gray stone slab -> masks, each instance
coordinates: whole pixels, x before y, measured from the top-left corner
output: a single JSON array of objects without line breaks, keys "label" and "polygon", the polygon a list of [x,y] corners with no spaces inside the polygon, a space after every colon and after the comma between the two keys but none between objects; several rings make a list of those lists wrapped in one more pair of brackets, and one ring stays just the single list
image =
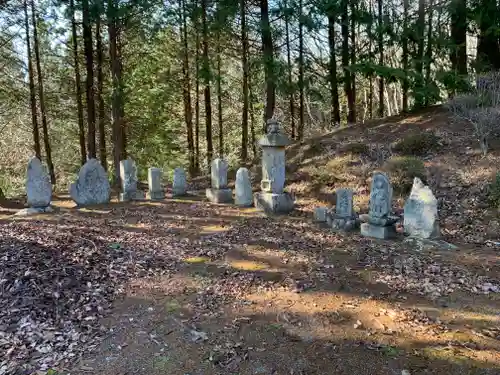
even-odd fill
[{"label": "gray stone slab", "polygon": [[146,195],[144,191],[140,190],[133,191],[135,192],[121,193],[119,195],[119,201],[123,202],[130,201],[142,201],[146,199]]},{"label": "gray stone slab", "polygon": [[228,164],[225,160],[220,158],[217,158],[212,161],[211,166],[211,187],[215,189],[223,189],[227,188],[227,180]]},{"label": "gray stone slab", "polygon": [[367,223],[361,223],[361,235],[374,238],[381,239],[388,239],[396,237],[396,229],[392,226],[378,226]]},{"label": "gray stone slab", "polygon": [[291,212],[294,208],[294,200],[292,196],[288,193],[277,194],[271,193],[262,192],[254,193],[254,203],[255,207],[269,213],[278,214],[286,214]]},{"label": "gray stone slab", "polygon": [[251,181],[248,169],[246,168],[239,168],[236,174],[235,187],[235,204],[242,207],[249,207],[253,205],[253,195]]},{"label": "gray stone slab", "polygon": [[320,223],[326,223],[327,221],[327,215],[328,211],[327,207],[318,207],[314,209],[314,221]]},{"label": "gray stone slab", "polygon": [[51,201],[52,189],[50,178],[47,170],[38,158],[32,157],[28,162],[26,174],[26,185],[27,203],[30,207],[41,208],[49,206]]},{"label": "gray stone slab", "polygon": [[165,199],[165,195],[164,191],[150,191],[147,196],[148,199],[154,201],[159,201]]},{"label": "gray stone slab", "polygon": [[186,196],[187,194],[187,179],[186,174],[183,168],[178,167],[177,169],[176,167],[173,174],[172,193],[174,197],[179,196]]},{"label": "gray stone slab", "polygon": [[110,199],[110,186],[107,173],[97,159],[89,159],[80,170],[77,180],[70,185],[70,197],[80,206],[103,204],[108,203]]},{"label": "gray stone slab", "polygon": [[213,203],[232,203],[233,201],[232,190],[227,188],[228,189],[221,189],[207,188],[206,191],[206,196],[209,201]]},{"label": "gray stone slab", "polygon": [[405,203],[404,208],[404,229],[405,233],[411,236],[425,239],[434,238],[438,238],[440,234],[438,218],[438,202],[436,198],[429,187],[424,184],[419,178],[415,178],[413,184],[411,192],[409,197]]}]

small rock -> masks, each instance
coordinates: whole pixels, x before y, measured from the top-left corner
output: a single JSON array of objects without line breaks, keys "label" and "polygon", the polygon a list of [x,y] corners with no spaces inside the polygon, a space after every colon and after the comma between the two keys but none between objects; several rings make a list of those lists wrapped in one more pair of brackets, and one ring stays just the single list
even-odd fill
[{"label": "small rock", "polygon": [[361,329],[363,325],[361,321],[359,320],[358,319],[354,325],[353,324],[354,329]]}]

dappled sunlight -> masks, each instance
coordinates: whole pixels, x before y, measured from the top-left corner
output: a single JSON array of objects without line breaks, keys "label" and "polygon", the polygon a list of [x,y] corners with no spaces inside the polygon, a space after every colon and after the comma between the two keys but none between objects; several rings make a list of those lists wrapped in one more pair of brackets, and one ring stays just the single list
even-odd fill
[{"label": "dappled sunlight", "polygon": [[185,262],[191,264],[199,264],[206,263],[210,261],[210,258],[206,257],[191,257],[183,259]]}]

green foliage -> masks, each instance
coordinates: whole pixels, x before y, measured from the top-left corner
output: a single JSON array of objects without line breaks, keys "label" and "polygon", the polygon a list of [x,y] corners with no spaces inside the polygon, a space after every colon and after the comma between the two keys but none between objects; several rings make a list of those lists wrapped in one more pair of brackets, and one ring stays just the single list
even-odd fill
[{"label": "green foliage", "polygon": [[365,143],[359,142],[352,142],[342,147],[342,151],[356,155],[361,155],[370,153],[369,152],[369,147]]},{"label": "green foliage", "polygon": [[409,193],[413,184],[414,177],[417,177],[426,182],[426,170],[423,161],[415,157],[409,156],[405,156],[403,157],[393,157],[386,162],[383,168],[389,175],[395,192],[403,196]]},{"label": "green foliage", "polygon": [[497,172],[494,181],[489,185],[488,190],[488,199],[490,203],[490,205],[494,208],[500,208],[500,172]]},{"label": "green foliage", "polygon": [[399,141],[394,145],[393,150],[400,154],[409,156],[414,155],[425,155],[430,152],[438,148],[440,139],[432,132],[428,131],[426,132],[418,133],[410,135],[404,138]]}]

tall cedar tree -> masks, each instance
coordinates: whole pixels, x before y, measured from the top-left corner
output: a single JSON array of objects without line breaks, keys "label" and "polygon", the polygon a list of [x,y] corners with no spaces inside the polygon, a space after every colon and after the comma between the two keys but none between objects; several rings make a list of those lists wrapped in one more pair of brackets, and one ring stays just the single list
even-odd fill
[{"label": "tall cedar tree", "polygon": [[402,84],[402,98],[403,102],[402,104],[403,108],[402,109],[404,113],[408,112],[409,106],[408,102],[409,84],[408,74],[409,68],[409,60],[408,41],[409,33],[408,22],[409,14],[408,16],[409,8],[409,0],[403,0],[403,26],[402,49],[402,61],[404,74],[404,78]]},{"label": "tall cedar tree", "polygon": [[[260,0],[261,22],[262,48],[263,55],[266,87],[265,121],[273,117],[276,99],[276,85],[274,77],[274,51],[273,42],[269,17],[269,11],[268,0]],[[264,122],[264,131],[267,131],[267,127]]]},{"label": "tall cedar tree", "polygon": [[219,157],[223,159],[224,153],[224,146],[223,123],[223,111],[222,98],[223,94],[222,89],[221,61],[222,48],[221,47],[221,25],[218,25],[216,35],[216,50],[217,72],[217,81],[216,79],[217,87],[217,102],[218,124],[218,133],[219,143],[218,148]]},{"label": "tall cedar tree", "polygon": [[30,40],[29,21],[27,0],[24,0],[23,3],[26,39],[27,56],[29,85],[30,97],[30,102],[32,118],[32,123],[33,139],[35,155],[41,161],[41,151],[38,124],[37,106],[36,97],[34,78],[34,73],[32,59],[31,45]]},{"label": "tall cedar tree", "polygon": [[197,173],[200,171],[200,99],[200,51],[201,47],[199,33],[199,14],[198,1],[196,0],[195,3],[195,11],[193,14],[193,23],[195,26],[195,70],[196,68],[195,75],[196,73],[195,82],[195,93],[196,97],[195,106],[195,166]]},{"label": "tall cedar tree", "polygon": [[[428,21],[428,26],[427,43],[425,57],[425,63],[426,67],[425,72],[425,83],[426,87],[429,87],[431,78],[431,66],[432,60],[433,30],[432,26],[433,10],[433,0],[429,0]],[[429,105],[429,95],[425,95],[424,105],[427,106]]]},{"label": "tall cedar tree", "polygon": [[98,107],[97,114],[99,146],[99,155],[100,161],[106,172],[108,168],[107,161],[106,142],[105,119],[105,104],[103,96],[103,86],[104,82],[103,65],[103,47],[101,31],[101,13],[99,9],[99,13],[96,18],[96,47],[97,81],[97,99]]},{"label": "tall cedar tree", "polygon": [[349,39],[349,0],[341,0],[341,22],[342,44],[342,61],[344,76],[344,89],[346,97],[347,97],[348,113],[347,121],[350,123],[355,121],[355,112],[354,107],[355,105],[352,88],[352,76],[349,70],[350,62]]},{"label": "tall cedar tree", "polygon": [[424,104],[424,84],[423,71],[424,49],[425,15],[425,0],[419,0],[418,15],[416,27],[417,41],[417,54],[415,63],[416,71],[416,79],[415,102],[415,108],[422,108]]},{"label": "tall cedar tree", "polygon": [[213,156],[212,131],[212,118],[211,95],[211,74],[209,56],[209,50],[208,46],[209,42],[209,37],[207,17],[208,7],[208,0],[201,0],[202,23],[203,41],[202,39],[203,47],[203,66],[204,82],[205,118],[206,131],[207,161],[208,169],[210,167]]},{"label": "tall cedar tree", "polygon": [[[373,41],[373,19],[374,21],[373,14],[373,0],[369,0],[369,13],[367,29],[368,28],[369,47],[368,45],[369,51],[369,59],[374,62]],[[374,78],[373,74],[369,74],[369,83],[368,104],[368,108],[369,118],[373,120],[373,114],[374,82]]]},{"label": "tall cedar tree", "polygon": [[[377,23],[378,29],[378,43],[379,61],[379,65],[382,66],[384,65],[384,47],[383,43],[384,39],[383,11],[383,0],[378,0],[378,25]],[[380,73],[379,80],[379,104],[378,113],[379,117],[383,117],[385,112],[384,101],[385,83],[384,76]]]},{"label": "tall cedar tree", "polygon": [[452,0],[450,4],[451,24],[451,37],[453,44],[452,50],[450,54],[450,58],[453,71],[461,75],[467,75],[467,46],[466,42],[467,30],[467,4],[466,0]]},{"label": "tall cedar tree", "polygon": [[76,89],[75,92],[77,107],[77,113],[79,134],[80,154],[80,159],[81,165],[85,164],[87,160],[85,131],[83,115],[82,91],[79,64],[78,37],[76,24],[75,17],[75,9],[74,0],[70,0],[69,5],[70,5],[71,21],[72,34],[73,50],[73,60],[75,76],[75,85]]},{"label": "tall cedar tree", "polygon": [[482,71],[494,69],[500,69],[500,52],[499,47],[498,32],[494,31],[498,29],[499,11],[497,4],[497,0],[481,0],[478,5],[477,9],[478,15],[478,20],[480,32],[477,45],[477,51],[478,69]]},{"label": "tall cedar tree", "polygon": [[287,58],[287,76],[288,80],[289,100],[290,115],[291,129],[291,138],[296,139],[295,117],[294,119],[295,114],[294,91],[293,87],[292,72],[291,52],[290,41],[290,17],[292,9],[288,8],[288,4],[287,0],[284,1],[285,23],[285,31]]},{"label": "tall cedar tree", "polygon": [[112,90],[111,101],[112,123],[113,163],[114,171],[114,184],[119,186],[120,180],[120,161],[127,159],[127,151],[126,153],[127,141],[124,119],[124,106],[123,83],[122,73],[123,69],[120,47],[120,25],[117,5],[114,0],[108,0],[107,29],[108,27],[109,49],[110,67],[112,79]]},{"label": "tall cedar tree", "polygon": [[35,55],[35,59],[37,70],[38,86],[38,90],[42,123],[42,127],[44,147],[47,164],[52,185],[55,185],[56,181],[53,162],[49,136],[45,104],[43,81],[41,66],[38,37],[36,10],[35,12],[34,0],[31,0],[31,10],[33,29],[33,36]]},{"label": "tall cedar tree", "polygon": [[304,115],[305,111],[304,100],[304,38],[303,34],[304,22],[303,5],[303,1],[299,0],[299,58],[298,62],[299,66],[299,75],[298,79],[299,91],[299,112],[298,137],[299,140],[302,140],[304,135]]},{"label": "tall cedar tree", "polygon": [[189,65],[189,51],[187,27],[185,0],[180,0],[182,33],[181,34],[183,49],[183,76],[184,80],[183,87],[184,111],[186,126],[188,146],[189,172],[191,176],[195,176],[196,170],[195,153],[193,135],[193,127],[191,101],[191,83]]},{"label": "tall cedar tree", "polygon": [[93,71],[94,67],[93,46],[92,35],[92,29],[90,9],[88,0],[82,0],[82,18],[84,47],[84,51],[86,70],[86,94],[87,116],[88,127],[87,140],[88,154],[89,158],[96,158],[96,140],[95,117],[94,86],[94,75]]},{"label": "tall cedar tree", "polygon": [[243,80],[242,85],[243,101],[242,124],[241,144],[240,159],[242,163],[246,162],[248,158],[248,145],[249,99],[249,66],[248,61],[249,45],[246,18],[246,0],[240,0],[241,37],[242,49],[241,56],[242,62]]},{"label": "tall cedar tree", "polygon": [[[350,0],[351,19],[350,34],[351,49],[350,50],[350,64],[355,65],[356,63],[356,22],[357,16],[356,12],[357,6],[357,0]],[[356,123],[356,78],[354,72],[349,72],[351,88],[350,89],[350,97],[347,98],[350,99],[348,118],[348,121],[352,123]]]}]

